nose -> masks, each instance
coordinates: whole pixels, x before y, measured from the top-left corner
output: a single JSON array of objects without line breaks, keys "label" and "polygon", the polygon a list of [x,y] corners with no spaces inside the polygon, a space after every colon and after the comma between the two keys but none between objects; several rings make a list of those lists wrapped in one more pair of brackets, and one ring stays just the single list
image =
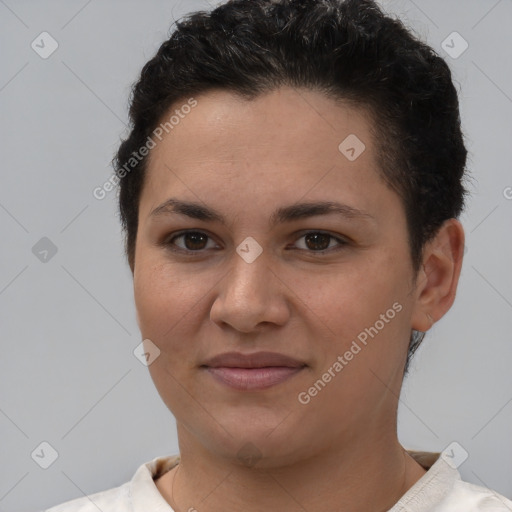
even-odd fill
[{"label": "nose", "polygon": [[276,271],[262,253],[255,261],[248,263],[236,252],[233,256],[231,269],[218,285],[218,292],[210,311],[210,319],[220,326],[228,325],[240,332],[248,333],[256,331],[270,324],[278,326],[284,325],[289,317],[289,302],[286,295],[288,289],[278,276]]}]

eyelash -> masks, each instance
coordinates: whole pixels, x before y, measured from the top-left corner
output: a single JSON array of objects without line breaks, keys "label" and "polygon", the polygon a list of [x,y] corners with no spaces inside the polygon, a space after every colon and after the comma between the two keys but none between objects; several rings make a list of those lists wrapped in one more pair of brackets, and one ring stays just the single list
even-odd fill
[{"label": "eyelash", "polygon": [[[339,250],[348,245],[348,241],[342,238],[320,230],[310,230],[304,233],[297,239],[299,240],[310,234],[318,234],[325,235],[332,239],[336,240],[340,246],[317,251],[305,249],[298,249],[298,250],[307,252],[313,255],[322,255]],[[194,230],[187,230],[178,233],[165,241],[164,245],[172,251],[174,252],[186,254],[193,254],[195,253],[200,254],[204,253],[206,249],[196,250],[190,250],[178,247],[177,249],[173,242],[177,239],[182,237],[190,233],[200,234],[208,237],[208,241],[213,239],[204,231]]]}]

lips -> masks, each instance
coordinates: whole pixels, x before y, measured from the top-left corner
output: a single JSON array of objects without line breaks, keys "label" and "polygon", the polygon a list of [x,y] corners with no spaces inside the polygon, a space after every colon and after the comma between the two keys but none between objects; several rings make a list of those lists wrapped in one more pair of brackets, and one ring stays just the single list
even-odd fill
[{"label": "lips", "polygon": [[231,352],[218,355],[206,361],[203,366],[214,367],[251,368],[278,367],[286,367],[295,368],[305,366],[305,363],[283,354],[268,352],[259,352],[250,354],[246,354],[235,352]]},{"label": "lips", "polygon": [[206,361],[202,366],[211,375],[218,381],[234,389],[245,391],[255,391],[269,388],[287,380],[305,368],[306,364],[289,356],[283,354],[268,352],[261,352],[250,354],[245,354],[233,352],[218,355]]}]

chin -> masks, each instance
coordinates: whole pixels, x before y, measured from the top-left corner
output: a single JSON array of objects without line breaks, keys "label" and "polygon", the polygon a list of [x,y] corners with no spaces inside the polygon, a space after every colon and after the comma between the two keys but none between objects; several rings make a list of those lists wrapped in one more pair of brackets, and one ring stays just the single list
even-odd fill
[{"label": "chin", "polygon": [[[202,439],[202,443],[205,449],[215,455],[240,466],[257,469],[264,469],[277,468],[293,464],[311,456],[311,448],[313,444],[313,439],[305,439],[309,436],[305,433],[301,434],[296,425],[286,424],[283,420],[288,413],[281,414],[277,417],[267,422],[260,420],[256,422],[251,418],[241,416],[231,422],[223,422],[222,425],[212,431],[197,433],[196,439]],[[318,440],[319,435],[310,434]]]}]

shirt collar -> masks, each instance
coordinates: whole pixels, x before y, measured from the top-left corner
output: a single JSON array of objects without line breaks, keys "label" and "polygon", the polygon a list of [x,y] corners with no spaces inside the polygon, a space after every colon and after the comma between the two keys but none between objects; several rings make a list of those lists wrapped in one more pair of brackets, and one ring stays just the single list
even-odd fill
[{"label": "shirt collar", "polygon": [[131,503],[133,508],[133,512],[146,512],[149,510],[153,512],[173,512],[172,508],[163,497],[156,486],[154,480],[171,469],[178,464],[180,457],[178,454],[173,456],[160,456],[140,466],[134,475],[130,483],[129,490]]},{"label": "shirt collar", "polygon": [[[429,511],[443,499],[454,486],[456,480],[460,480],[460,475],[457,469],[448,464],[443,458],[440,453],[412,451],[406,451],[427,471],[400,499],[388,512],[425,512]],[[158,490],[154,481],[179,463],[180,455],[160,456],[140,466],[130,482],[130,497],[134,512],[146,512],[150,510],[156,512],[173,512],[173,510]]]},{"label": "shirt collar", "polygon": [[418,463],[428,470],[399,500],[388,512],[425,512],[432,511],[446,496],[453,488],[457,480],[461,479],[459,471],[447,462],[441,455],[441,453],[407,451]]}]

